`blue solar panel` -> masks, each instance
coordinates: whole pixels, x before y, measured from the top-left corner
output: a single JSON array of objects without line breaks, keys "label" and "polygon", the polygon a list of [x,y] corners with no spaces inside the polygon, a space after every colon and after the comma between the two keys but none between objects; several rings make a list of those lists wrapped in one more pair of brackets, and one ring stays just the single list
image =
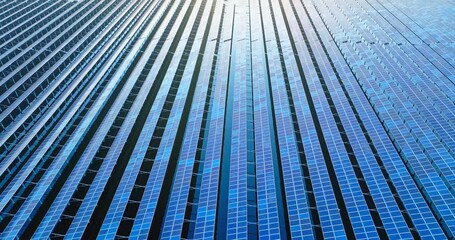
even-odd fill
[{"label": "blue solar panel", "polygon": [[232,239],[336,239],[340,238],[387,239],[453,239],[455,231],[455,98],[454,3],[450,1],[391,0],[266,0],[234,0],[40,1],[0,1],[0,238],[71,238]]},{"label": "blue solar panel", "polygon": [[230,61],[229,57],[231,45],[232,32],[230,27],[233,20],[233,16],[234,10],[232,4],[226,4],[223,19],[223,29],[221,33],[221,42],[220,49],[217,55],[218,59],[213,82],[215,86],[212,103],[211,112],[209,112],[208,133],[207,137],[213,141],[207,141],[207,145],[205,146],[204,163],[200,193],[194,230],[194,238],[213,238],[215,233],[215,228],[218,186],[221,162],[224,121],[226,96],[228,87],[227,84]]}]

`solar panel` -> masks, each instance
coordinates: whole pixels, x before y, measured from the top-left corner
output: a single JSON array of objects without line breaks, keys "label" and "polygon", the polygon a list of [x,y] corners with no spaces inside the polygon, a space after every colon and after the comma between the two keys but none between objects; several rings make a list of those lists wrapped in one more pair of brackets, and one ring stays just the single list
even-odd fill
[{"label": "solar panel", "polygon": [[340,238],[391,239],[453,239],[455,230],[455,121],[454,3],[449,1],[315,0],[226,0],[10,1],[0,1],[0,238],[72,238],[229,239],[336,239]]}]

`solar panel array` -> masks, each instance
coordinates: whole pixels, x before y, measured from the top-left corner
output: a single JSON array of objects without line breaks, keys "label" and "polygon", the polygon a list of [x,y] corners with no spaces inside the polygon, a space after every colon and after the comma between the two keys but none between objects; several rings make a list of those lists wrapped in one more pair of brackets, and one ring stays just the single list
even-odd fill
[{"label": "solar panel array", "polygon": [[173,0],[99,1],[37,0],[15,1],[0,0],[0,239],[86,238],[185,239],[449,239],[455,239],[455,18],[455,2],[443,0]]}]

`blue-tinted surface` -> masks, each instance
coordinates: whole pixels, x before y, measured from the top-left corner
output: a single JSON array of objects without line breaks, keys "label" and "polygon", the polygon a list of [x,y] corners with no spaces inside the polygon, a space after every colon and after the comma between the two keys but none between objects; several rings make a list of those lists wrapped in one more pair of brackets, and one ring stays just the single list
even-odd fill
[{"label": "blue-tinted surface", "polygon": [[12,1],[0,0],[0,239],[92,238],[233,239],[344,239],[348,238],[369,239],[454,239],[455,230],[455,3],[451,1],[391,0],[220,0]]}]

